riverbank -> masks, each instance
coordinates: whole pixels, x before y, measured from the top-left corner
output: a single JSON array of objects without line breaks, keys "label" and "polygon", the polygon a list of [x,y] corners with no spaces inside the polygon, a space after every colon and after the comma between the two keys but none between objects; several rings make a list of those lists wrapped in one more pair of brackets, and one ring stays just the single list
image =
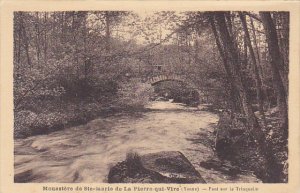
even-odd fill
[{"label": "riverbank", "polygon": [[55,99],[31,99],[26,102],[20,109],[15,110],[14,114],[15,118],[14,127],[14,138],[25,138],[31,136],[43,134],[47,134],[51,132],[61,130],[66,128],[75,126],[88,123],[87,122],[99,117],[106,117],[111,116],[118,113],[124,113],[141,112],[147,110],[141,105],[128,105],[120,104],[116,103],[113,99],[105,99],[98,101],[87,99],[76,99],[68,100],[63,98]]},{"label": "riverbank", "polygon": [[[232,115],[226,112],[224,112],[219,115],[220,119],[216,131],[216,151],[219,157],[231,161],[235,165],[239,167],[243,170],[248,170],[253,171],[256,176],[264,181],[271,179],[266,179],[263,167],[264,163],[258,152],[258,147],[248,130],[245,123],[245,118],[241,115],[236,114]],[[279,125],[278,113],[278,109],[274,108],[269,110],[265,113],[266,117],[266,126],[261,128],[266,136],[267,141],[266,142],[268,146],[272,148],[275,160],[271,160],[276,163],[276,168],[271,168],[276,176],[270,176],[270,178],[276,178],[279,183],[288,183],[288,151],[287,142],[282,137]],[[260,125],[264,125],[262,119],[258,112],[256,112]]]}]

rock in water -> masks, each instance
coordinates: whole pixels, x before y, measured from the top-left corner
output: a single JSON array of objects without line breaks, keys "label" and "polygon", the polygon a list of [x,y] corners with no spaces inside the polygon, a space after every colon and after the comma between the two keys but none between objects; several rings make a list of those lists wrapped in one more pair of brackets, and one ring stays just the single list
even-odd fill
[{"label": "rock in water", "polygon": [[170,180],[170,183],[205,183],[205,182],[201,176],[196,170],[186,157],[180,152],[178,151],[162,151],[162,152],[147,154],[141,157],[142,164],[145,169],[155,172],[163,176],[169,180]]},{"label": "rock in water", "polygon": [[144,155],[138,158],[132,159],[127,159],[124,161],[117,164],[113,167],[111,169],[108,176],[108,182],[111,183],[205,183],[204,179],[201,176],[196,170],[185,156],[181,152],[177,151],[161,151],[163,152],[152,153]]}]

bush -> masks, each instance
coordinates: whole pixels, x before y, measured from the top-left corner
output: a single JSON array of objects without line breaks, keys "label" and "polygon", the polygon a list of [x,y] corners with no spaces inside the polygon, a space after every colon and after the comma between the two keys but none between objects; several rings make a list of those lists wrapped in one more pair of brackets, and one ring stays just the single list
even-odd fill
[{"label": "bush", "polygon": [[31,128],[32,126],[35,122],[37,118],[37,114],[31,111],[25,110],[21,110],[23,111],[15,112],[14,123],[14,136],[17,138],[30,135],[31,133]]},{"label": "bush", "polygon": [[123,106],[142,107],[148,103],[150,98],[150,97],[154,95],[154,91],[153,87],[149,84],[145,83],[141,83],[138,79],[133,79],[128,82],[122,84],[119,89],[118,94],[119,100],[118,98],[118,103]]},{"label": "bush", "polygon": [[22,110],[18,112],[15,112],[14,133],[15,138],[20,138],[38,134],[43,134],[48,132],[51,130],[53,130],[64,127],[65,124],[67,124],[67,119],[66,115],[58,112],[43,113],[37,114],[31,111],[27,110]]}]

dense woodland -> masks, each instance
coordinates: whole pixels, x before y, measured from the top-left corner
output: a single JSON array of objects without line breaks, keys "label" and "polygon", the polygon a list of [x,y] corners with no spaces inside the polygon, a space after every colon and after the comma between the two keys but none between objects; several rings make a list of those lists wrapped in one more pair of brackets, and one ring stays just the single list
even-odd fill
[{"label": "dense woodland", "polygon": [[[157,90],[147,83],[147,79],[157,74],[178,74],[183,76],[199,90],[199,104],[208,103],[215,109],[222,109],[221,119],[242,120],[248,136],[252,139],[258,156],[256,160],[260,165],[260,176],[264,182],[287,182],[288,94],[289,51],[289,12],[157,12],[145,13],[117,11],[69,11],[67,12],[14,12],[14,98],[15,124],[15,137],[26,137],[31,135],[44,133],[82,123],[103,114],[131,109],[142,109],[143,105],[158,94]],[[166,89],[174,88],[173,95],[185,96],[190,87],[182,85],[176,90],[178,85],[165,85]]]}]

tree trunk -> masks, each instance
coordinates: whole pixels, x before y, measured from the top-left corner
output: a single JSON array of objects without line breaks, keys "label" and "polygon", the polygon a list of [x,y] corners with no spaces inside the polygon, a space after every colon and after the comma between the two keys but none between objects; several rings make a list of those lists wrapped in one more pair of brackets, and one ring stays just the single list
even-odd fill
[{"label": "tree trunk", "polygon": [[105,33],[106,49],[107,53],[111,52],[110,51],[110,18],[109,11],[105,11]]},{"label": "tree trunk", "polygon": [[40,49],[41,51],[40,46],[40,33],[39,14],[40,13],[36,12],[36,19],[35,26],[36,34],[35,38],[36,44],[37,63],[38,67],[40,63],[40,54],[41,52]]},{"label": "tree trunk", "polygon": [[199,64],[199,54],[198,53],[199,49],[199,45],[198,36],[196,36],[194,43],[194,60],[196,64]]},{"label": "tree trunk", "polygon": [[288,134],[288,115],[287,98],[284,86],[283,81],[280,75],[280,66],[282,67],[284,65],[283,62],[280,50],[279,51],[278,39],[276,29],[271,16],[270,12],[260,12],[260,15],[262,19],[264,28],[266,33],[266,37],[268,45],[268,50],[270,57],[270,61],[273,78],[274,88],[276,92],[277,98],[277,104],[280,116],[280,126],[282,130],[284,138],[288,139],[287,138]]},{"label": "tree trunk", "polygon": [[234,86],[232,76],[233,78],[231,71],[227,62],[228,58],[226,57],[224,48],[222,46],[217,30],[215,24],[215,22],[212,16],[209,16],[209,20],[212,28],[213,33],[215,37],[216,43],[217,46],[226,72],[228,81],[230,85],[230,99],[229,99],[232,111],[235,112],[240,112],[239,103],[240,105],[240,100],[238,96],[236,95],[235,90],[236,90]]},{"label": "tree trunk", "polygon": [[280,50],[283,62],[284,65],[280,69],[280,71],[286,92],[287,94],[288,92],[288,79],[287,75],[289,70],[289,55],[288,57],[289,50],[289,46],[288,42],[289,38],[289,13],[287,12],[278,12],[275,14],[274,12],[274,17],[276,14],[276,19],[277,23],[279,48]]},{"label": "tree trunk", "polygon": [[22,29],[20,16],[19,14],[19,18],[18,33],[18,48],[17,59],[17,63],[20,64],[21,50],[21,43]]},{"label": "tree trunk", "polygon": [[265,115],[263,108],[263,94],[262,85],[262,81],[259,75],[258,63],[257,65],[255,54],[252,46],[250,37],[247,25],[245,16],[243,13],[239,12],[239,16],[241,20],[245,35],[246,44],[248,45],[249,49],[250,56],[252,61],[254,73],[256,87],[257,97],[258,104],[260,113],[262,116],[264,126],[266,126],[266,122]]},{"label": "tree trunk", "polygon": [[23,16],[22,12],[20,15],[21,29],[23,38],[22,38],[24,41],[23,40],[24,44],[25,50],[27,58],[27,63],[30,68],[31,66],[31,61],[29,53],[29,44],[27,35],[25,26],[24,25]]},{"label": "tree trunk", "polygon": [[283,31],[282,29],[283,45],[283,51],[286,64],[285,62],[286,73],[288,74],[289,70],[289,31],[290,17],[289,12],[283,12],[282,15],[282,23]]},{"label": "tree trunk", "polygon": [[[256,33],[255,28],[252,17],[250,17],[251,26],[253,35],[254,43],[256,51],[256,53],[258,64],[258,68],[260,77],[262,81],[262,84],[263,94],[266,98],[267,102],[270,103],[269,96],[267,92],[267,89],[265,85],[264,84],[264,77],[265,77],[261,61],[262,61],[260,56],[259,47],[257,40],[257,37]],[[258,39],[260,42],[260,38],[258,38]]]},{"label": "tree trunk", "polygon": [[47,54],[48,44],[47,40],[48,42],[47,35],[47,16],[48,18],[46,11],[44,14],[44,25],[45,23],[44,30],[44,64],[47,65]]}]

